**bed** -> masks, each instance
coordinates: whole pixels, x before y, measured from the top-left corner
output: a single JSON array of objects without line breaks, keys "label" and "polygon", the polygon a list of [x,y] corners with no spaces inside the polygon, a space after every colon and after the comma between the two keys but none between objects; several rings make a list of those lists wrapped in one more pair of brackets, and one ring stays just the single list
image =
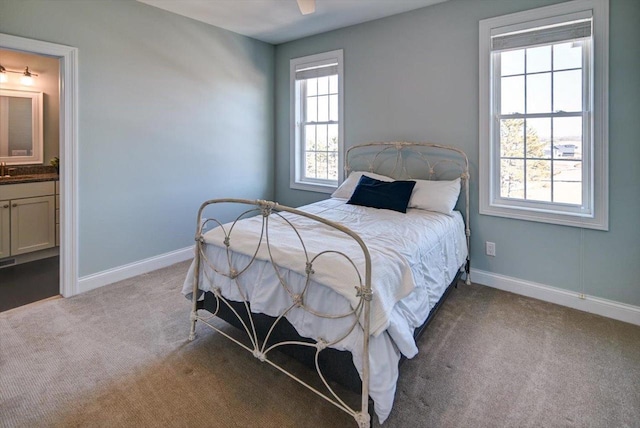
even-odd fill
[{"label": "bed", "polygon": [[[373,411],[383,423],[391,411],[401,361],[417,354],[416,341],[450,290],[464,273],[469,284],[469,178],[467,156],[457,148],[428,143],[382,142],[352,146],[345,154],[345,180],[329,199],[295,209],[269,201],[225,198],[205,201],[198,212],[195,255],[182,291],[192,302],[190,339],[194,340],[197,321],[212,328],[252,354],[256,358],[278,369],[353,417],[359,427],[369,427]],[[303,362],[317,371],[321,387],[307,383],[270,357],[277,349]],[[406,209],[379,209],[377,203],[359,202],[356,197],[368,188],[371,184],[377,199],[383,198],[383,206],[397,194],[409,192]],[[359,406],[350,406],[336,391],[333,381],[361,394]],[[210,321],[213,316],[221,318],[245,333],[244,340],[229,334]],[[389,189],[381,196],[377,192],[381,189]],[[232,219],[223,223],[220,216]],[[464,209],[464,215],[453,207]]]}]

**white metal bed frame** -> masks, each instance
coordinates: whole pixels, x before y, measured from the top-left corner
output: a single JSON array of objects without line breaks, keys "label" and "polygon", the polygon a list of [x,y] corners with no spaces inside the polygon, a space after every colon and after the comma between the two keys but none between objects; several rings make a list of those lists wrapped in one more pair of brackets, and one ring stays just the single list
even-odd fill
[{"label": "white metal bed frame", "polygon": [[[194,340],[196,323],[200,321],[249,352],[259,360],[274,367],[353,417],[360,428],[370,427],[371,417],[368,412],[369,390],[369,337],[371,304],[373,293],[371,285],[371,258],[367,246],[357,234],[344,226],[315,215],[269,201],[226,198],[209,200],[203,203],[198,211],[197,222],[195,263],[189,340]],[[349,148],[345,155],[345,177],[352,171],[355,158],[366,159],[366,169],[372,172],[376,171],[391,159],[393,165],[386,175],[396,178],[412,178],[406,161],[409,157],[421,160],[428,168],[428,180],[437,177],[439,167],[452,165],[459,170],[465,194],[465,232],[468,249],[470,240],[469,217],[469,170],[467,156],[463,151],[453,147],[430,143],[392,142],[363,143]],[[275,319],[265,338],[261,341],[258,336],[248,301],[238,279],[256,259],[260,244],[266,244],[270,260],[280,283],[292,299],[290,306]],[[314,273],[314,262],[329,252],[346,258],[355,269],[355,294],[359,298],[357,306],[345,314],[332,314],[322,313],[308,306],[304,298]],[[363,334],[362,385],[360,409],[353,409],[334,391],[321,371],[318,359],[320,352],[327,347],[332,347],[344,339],[356,328],[362,329]],[[350,328],[336,340],[329,342],[321,338],[312,338],[312,343],[293,340],[267,345],[276,325],[292,310],[303,310],[322,318],[353,318]],[[306,258],[304,290],[297,294],[289,287],[273,257],[269,237],[269,218],[284,220],[293,230],[299,239]],[[329,249],[313,256],[308,253],[301,235],[293,223],[283,216],[283,212],[311,219],[346,234],[356,241],[363,253],[365,262],[363,275],[350,257],[338,250]],[[270,352],[278,347],[292,345],[315,348],[315,365],[319,378],[327,391],[323,392],[305,382],[269,358]],[[262,215],[262,229],[256,246],[256,250],[247,266],[240,270],[232,268],[230,244],[232,231],[239,220],[254,215]],[[224,230],[228,266],[224,269],[211,263],[206,257],[204,231],[210,221]],[[234,281],[242,298],[248,321],[247,323],[210,279],[204,266]],[[226,305],[235,315],[243,327],[248,339],[248,344],[243,343],[208,321],[217,315],[221,305]],[[208,206],[226,203],[242,204],[251,206],[226,227],[219,220],[203,217],[203,212]],[[202,278],[210,281],[216,301],[216,310],[208,315],[199,315],[198,310],[199,285]],[[444,156],[435,161],[423,151],[440,151]],[[469,257],[462,269],[466,270],[466,283],[470,284],[469,267]]]}]

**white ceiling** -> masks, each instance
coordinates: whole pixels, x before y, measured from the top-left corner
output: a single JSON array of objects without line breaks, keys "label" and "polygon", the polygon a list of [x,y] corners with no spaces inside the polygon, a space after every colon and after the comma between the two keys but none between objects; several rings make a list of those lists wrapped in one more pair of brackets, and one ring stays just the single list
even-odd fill
[{"label": "white ceiling", "polygon": [[301,15],[295,0],[138,0],[138,1],[219,27],[273,44],[277,44],[328,31],[436,4],[448,0],[316,0],[316,12],[308,15]]}]

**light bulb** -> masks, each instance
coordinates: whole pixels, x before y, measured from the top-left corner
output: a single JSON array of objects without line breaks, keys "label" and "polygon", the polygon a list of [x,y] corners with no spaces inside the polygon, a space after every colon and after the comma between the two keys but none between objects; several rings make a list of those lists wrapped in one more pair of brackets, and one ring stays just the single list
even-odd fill
[{"label": "light bulb", "polygon": [[30,76],[24,75],[20,77],[20,83],[23,85],[28,86],[32,86],[34,82],[33,78]]},{"label": "light bulb", "polygon": [[22,85],[29,86],[33,85],[34,81],[33,82],[32,74],[29,70],[29,68],[27,65],[23,74],[20,79],[20,82]]}]

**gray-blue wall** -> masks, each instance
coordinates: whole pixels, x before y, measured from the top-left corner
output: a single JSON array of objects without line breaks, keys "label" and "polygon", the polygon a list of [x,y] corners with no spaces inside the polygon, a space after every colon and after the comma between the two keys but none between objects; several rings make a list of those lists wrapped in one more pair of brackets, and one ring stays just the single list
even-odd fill
[{"label": "gray-blue wall", "polygon": [[[344,48],[345,86],[345,138],[347,146],[366,141],[397,140],[431,141],[457,146],[466,151],[472,164],[471,217],[472,243],[472,266],[480,270],[544,284],[634,305],[640,305],[640,230],[637,220],[640,209],[640,119],[640,49],[640,0],[610,0],[610,231],[604,232],[478,215],[478,20],[555,3],[551,0],[451,0],[427,8],[276,46],[276,201],[295,206],[323,199],[328,195],[289,189],[289,60],[295,57]],[[484,256],[485,240],[495,241],[497,248],[497,257]]]},{"label": "gray-blue wall", "polygon": [[196,209],[203,200],[215,197],[273,198],[274,50],[273,46],[189,19],[131,0],[89,1],[68,1],[0,0],[0,32],[77,47],[79,51],[79,272],[83,276],[193,245]]},{"label": "gray-blue wall", "polygon": [[[478,215],[477,193],[478,127],[478,20],[557,2],[552,0],[452,0],[434,6],[274,47],[130,0],[96,1],[70,1],[0,0],[0,32],[79,47],[79,201],[80,276],[87,275],[192,245],[194,214],[202,199],[227,196],[274,199],[295,206],[325,198],[323,194],[289,190],[289,58],[342,48],[345,55],[345,134],[347,146],[370,140],[426,140],[459,146],[469,154],[472,164],[472,260],[474,268],[640,306],[640,229],[635,225],[640,206],[639,84],[640,68],[640,3],[636,0],[610,0],[610,231],[602,232]],[[484,240],[497,242],[497,258],[484,256]]]}]

